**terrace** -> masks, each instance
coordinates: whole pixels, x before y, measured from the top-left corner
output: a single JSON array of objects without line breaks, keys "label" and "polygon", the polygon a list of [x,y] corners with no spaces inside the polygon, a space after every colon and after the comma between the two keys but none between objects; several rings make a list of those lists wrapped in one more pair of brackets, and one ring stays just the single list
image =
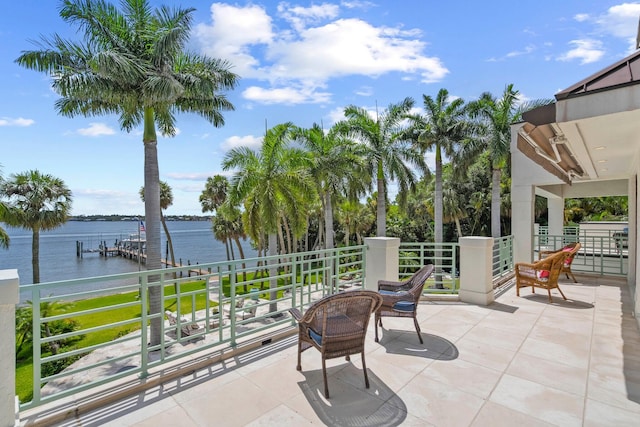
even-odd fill
[{"label": "terrace", "polygon": [[[60,425],[309,425],[491,425],[634,425],[640,415],[640,339],[637,324],[631,313],[630,295],[624,280],[617,278],[580,275],[578,284],[562,283],[568,302],[557,298],[550,305],[543,294],[516,297],[512,286],[488,306],[449,302],[426,302],[418,309],[425,345],[419,345],[411,325],[401,319],[386,319],[381,343],[375,343],[370,329],[366,349],[371,389],[364,389],[358,357],[350,364],[339,358],[329,362],[328,369],[331,400],[322,397],[322,378],[319,354],[311,351],[303,353],[303,371],[296,371],[296,336],[292,335],[272,344],[199,369],[93,410],[69,418]],[[92,401],[79,395],[25,417],[27,424],[58,413],[72,413]],[[182,363],[194,366],[214,355],[205,353]]]},{"label": "terrace", "polygon": [[[394,239],[371,239],[366,246],[312,254],[316,262],[309,262],[311,254],[300,254],[281,266],[291,280],[281,281],[278,311],[285,312],[289,306],[303,307],[324,294],[370,285],[373,276],[384,274],[380,269],[391,268],[396,272],[439,259],[443,289],[428,289],[418,312],[425,345],[418,344],[411,322],[406,319],[385,319],[381,342],[374,343],[372,329],[367,336],[367,360],[371,389],[364,389],[359,358],[328,360],[330,400],[323,399],[321,365],[318,352],[304,352],[302,372],[296,371],[296,328],[290,318],[274,319],[269,315],[269,302],[259,298],[257,316],[244,320],[233,314],[222,327],[211,327],[210,306],[204,311],[183,302],[205,294],[232,308],[245,284],[255,284],[251,278],[241,281],[240,262],[210,266],[199,276],[184,277],[181,282],[187,283],[204,278],[211,284],[223,277],[239,279],[229,287],[230,298],[214,285],[176,297],[165,294],[165,303],[177,302],[179,314],[204,325],[195,336],[183,336],[165,320],[162,349],[155,351],[146,345],[145,328],[93,349],[93,353],[59,374],[48,378],[34,377],[34,382],[48,383],[42,388],[35,386],[33,400],[22,405],[20,416],[22,425],[170,425],[298,425],[313,424],[342,425],[512,425],[517,422],[527,425],[631,425],[640,414],[640,335],[633,311],[630,292],[624,277],[580,274],[578,284],[563,280],[562,287],[569,300],[562,301],[557,293],[551,305],[542,294],[517,296],[508,272],[512,270],[511,238],[504,238],[491,245],[492,239],[466,238],[459,245],[405,244],[394,246]],[[77,281],[31,286],[35,296],[49,293],[54,287],[80,285]],[[131,289],[144,289],[148,276],[143,272]],[[36,366],[57,358],[35,352]],[[174,269],[163,270],[160,280],[172,281]],[[488,268],[484,272],[476,261],[481,253]],[[459,260],[460,276],[451,273]],[[482,289],[469,289],[474,284],[490,285]],[[109,276],[85,281],[114,280]],[[14,425],[9,416],[2,425]],[[44,319],[37,317],[37,331]]]}]

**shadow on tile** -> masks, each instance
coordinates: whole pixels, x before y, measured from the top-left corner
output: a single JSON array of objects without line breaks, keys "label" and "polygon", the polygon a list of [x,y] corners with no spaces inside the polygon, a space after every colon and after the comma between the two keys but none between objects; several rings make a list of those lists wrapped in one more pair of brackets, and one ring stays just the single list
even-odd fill
[{"label": "shadow on tile", "polygon": [[[450,341],[439,336],[422,332],[421,335],[425,344],[420,344],[415,337],[415,332],[410,334],[413,339],[405,341],[401,337],[395,340],[389,341],[380,340],[380,344],[385,348],[387,353],[420,357],[429,359],[446,360],[453,360],[457,358],[459,354],[457,347]],[[383,327],[383,337],[385,332]]]},{"label": "shadow on tile", "polygon": [[[324,424],[330,426],[400,426],[407,417],[407,408],[401,398],[396,394],[378,377],[372,372],[368,370],[368,376],[372,387],[378,390],[380,396],[392,396],[386,401],[367,392],[364,386],[356,387],[342,381],[329,377],[330,399],[326,399],[323,394],[323,383],[310,384],[310,381],[299,382],[299,385],[306,399],[320,421]],[[315,374],[311,372],[304,372],[305,377]]]},{"label": "shadow on tile", "polygon": [[591,303],[586,302],[572,299],[568,296],[567,300],[562,299],[561,296],[557,296],[552,294],[552,303],[549,302],[548,295],[544,294],[532,294],[520,296],[520,297],[530,301],[542,303],[549,305],[559,306],[559,307],[575,309],[591,309],[595,306]]}]

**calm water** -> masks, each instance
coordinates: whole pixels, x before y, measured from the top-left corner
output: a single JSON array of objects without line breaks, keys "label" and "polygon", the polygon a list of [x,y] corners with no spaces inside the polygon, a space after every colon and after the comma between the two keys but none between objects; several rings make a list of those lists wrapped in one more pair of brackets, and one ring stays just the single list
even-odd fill
[{"label": "calm water", "polygon": [[[120,240],[137,233],[137,221],[91,221],[87,222],[69,221],[58,229],[40,233],[40,282],[46,282],[138,271],[138,264],[134,261],[119,257],[103,257],[96,253],[85,253],[81,259],[76,256],[76,241],[82,241],[85,250],[95,248],[104,240],[110,248],[114,246],[116,239]],[[168,221],[167,224],[173,243],[176,261],[181,258],[185,266],[189,260],[192,265],[226,260],[226,250],[222,243],[215,240],[209,221]],[[31,251],[32,236],[31,231],[3,226],[11,238],[9,250],[0,249],[0,269],[18,269],[21,284],[32,284]],[[249,242],[245,240],[243,247],[247,258],[257,256],[256,252],[251,248]],[[165,258],[166,248],[166,238],[162,232],[162,257]]]}]

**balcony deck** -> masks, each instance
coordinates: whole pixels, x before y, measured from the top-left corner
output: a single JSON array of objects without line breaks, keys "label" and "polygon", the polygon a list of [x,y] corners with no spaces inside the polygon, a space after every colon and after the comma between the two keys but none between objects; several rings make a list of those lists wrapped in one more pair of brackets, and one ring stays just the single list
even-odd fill
[{"label": "balcony deck", "polygon": [[[311,349],[302,354],[302,372],[296,371],[296,335],[197,371],[88,413],[81,413],[60,424],[66,426],[204,426],[319,425],[362,426],[382,425],[485,426],[586,426],[605,425],[626,426],[637,425],[640,418],[640,335],[637,322],[632,316],[630,294],[624,279],[580,275],[578,285],[564,280],[560,286],[570,300],[564,302],[556,291],[551,305],[545,294],[522,290],[522,297],[515,297],[515,287],[508,288],[489,308],[459,303],[424,303],[418,311],[425,344],[420,346],[410,319],[385,319],[381,342],[374,343],[372,323],[368,337],[366,358],[371,386],[365,390],[359,357],[352,357],[352,362],[336,359],[327,362],[331,400],[323,398],[321,362],[318,351]],[[73,401],[29,413],[23,423],[38,423],[57,411],[73,411]]]}]

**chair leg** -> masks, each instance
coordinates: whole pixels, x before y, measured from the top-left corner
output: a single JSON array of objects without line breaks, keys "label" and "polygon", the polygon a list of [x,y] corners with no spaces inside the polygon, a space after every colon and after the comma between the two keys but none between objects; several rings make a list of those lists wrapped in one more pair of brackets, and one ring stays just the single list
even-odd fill
[{"label": "chair leg", "polygon": [[324,393],[326,398],[329,399],[329,393],[327,381],[326,366],[326,362],[324,356],[322,359],[322,364],[324,383]]},{"label": "chair leg", "polygon": [[548,292],[548,294],[549,302],[552,303],[552,298],[550,290],[550,288],[547,288]]},{"label": "chair leg", "polygon": [[577,281],[575,277],[571,271],[569,271],[566,273],[567,279],[569,279],[569,275],[570,275],[574,283],[577,283]]},{"label": "chair leg", "polygon": [[562,296],[564,300],[567,300],[566,296],[564,294],[558,285],[557,288],[558,290]]},{"label": "chair leg", "polygon": [[299,371],[301,371],[301,351],[302,353],[301,345],[301,341],[299,337],[298,344],[298,360],[296,369]]},{"label": "chair leg", "polygon": [[379,315],[376,314],[374,319],[375,327],[375,342],[379,342],[378,333],[378,323],[381,323],[381,319],[380,319]]},{"label": "chair leg", "polygon": [[365,358],[364,350],[361,352],[362,364],[364,375],[365,381],[365,385],[367,389],[370,387],[368,378],[366,365]]},{"label": "chair leg", "polygon": [[423,340],[421,336],[421,332],[420,327],[418,323],[417,319],[414,312],[414,318],[413,316],[414,323],[418,337],[420,341],[420,344],[423,344]]}]

